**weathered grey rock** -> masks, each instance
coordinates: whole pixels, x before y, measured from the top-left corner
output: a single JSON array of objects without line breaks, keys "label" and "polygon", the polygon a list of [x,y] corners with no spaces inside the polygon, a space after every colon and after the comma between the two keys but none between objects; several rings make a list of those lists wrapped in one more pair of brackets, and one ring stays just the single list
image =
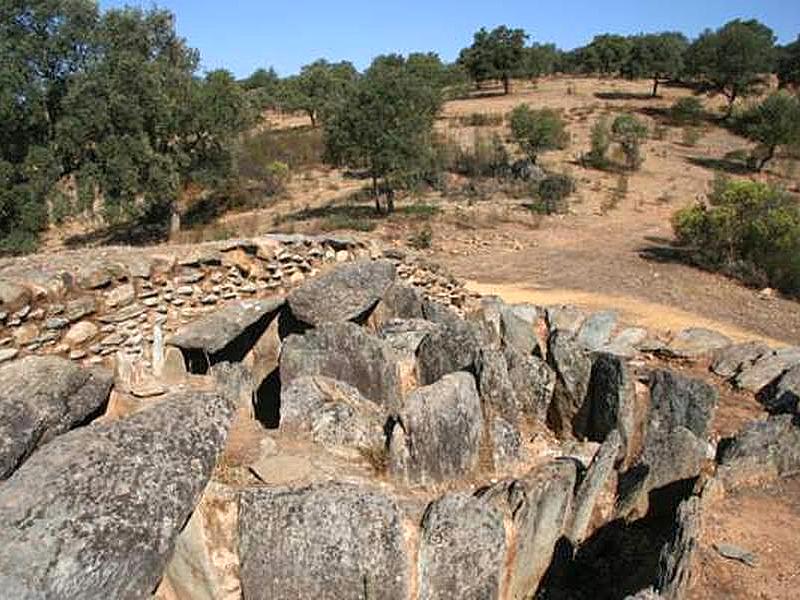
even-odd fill
[{"label": "weathered grey rock", "polygon": [[22,599],[42,598],[133,599],[151,595],[162,576],[173,549],[176,537],[192,512],[222,450],[234,410],[220,395],[206,392],[180,393],[132,416],[112,422],[97,424],[62,435],[35,454],[0,489],[0,582],[5,596]]},{"label": "weathered grey rock", "polygon": [[530,321],[519,314],[525,314],[522,308],[503,305],[500,312],[501,320],[501,336],[504,349],[512,349],[521,355],[526,356],[538,353],[539,345],[539,341],[536,334],[536,328],[539,321]]},{"label": "weathered grey rock", "polygon": [[623,456],[628,448],[628,442],[634,436],[636,398],[633,377],[624,359],[612,354],[601,353],[596,355],[592,366],[591,377],[588,389],[589,419],[585,434],[594,441],[603,441],[615,429],[620,435]]},{"label": "weathered grey rock", "polygon": [[311,280],[292,291],[288,298],[289,307],[298,320],[316,326],[322,323],[357,320],[373,309],[395,280],[396,275],[395,266],[389,261],[357,261],[338,268]]},{"label": "weathered grey rock", "polygon": [[233,303],[198,320],[185,326],[167,340],[167,344],[181,349],[188,361],[190,372],[204,373],[207,367],[223,360],[240,361],[256,343],[284,304],[283,298],[277,297],[264,300],[248,301]]},{"label": "weathered grey rock", "polygon": [[655,370],[650,377],[651,408],[648,429],[648,436],[680,426],[687,428],[697,437],[705,439],[717,408],[719,395],[715,388],[701,380],[688,378],[667,370]]},{"label": "weathered grey rock", "polygon": [[0,305],[5,310],[14,310],[26,304],[30,301],[31,297],[30,291],[25,287],[16,283],[6,280],[0,280]]},{"label": "weathered grey rock", "polygon": [[495,469],[500,469],[519,460],[522,443],[521,434],[515,425],[500,417],[496,417],[492,419],[491,430],[492,453]]},{"label": "weathered grey rock", "polygon": [[95,289],[104,287],[110,284],[113,278],[113,274],[107,265],[88,264],[79,268],[76,274],[76,280],[79,286],[86,289]]},{"label": "weathered grey rock", "polygon": [[72,326],[67,332],[64,337],[64,342],[72,346],[75,346],[83,344],[89,341],[97,335],[98,329],[96,325],[90,321],[82,321]]},{"label": "weathered grey rock", "polygon": [[661,552],[657,577],[655,588],[665,600],[682,600],[687,596],[691,582],[694,556],[697,549],[701,523],[701,506],[699,497],[692,497],[682,503],[678,510],[676,523],[672,538]]},{"label": "weathered grey rock", "polygon": [[97,300],[92,296],[85,296],[71,301],[67,302],[64,313],[64,317],[68,319],[71,323],[79,320],[96,312],[97,308]]},{"label": "weathered grey rock", "polygon": [[763,355],[771,352],[767,345],[757,342],[745,342],[747,343],[736,344],[720,350],[715,354],[714,360],[710,368],[713,373],[726,379],[733,379],[743,368],[750,367],[759,358]]},{"label": "weathered grey rock", "polygon": [[492,505],[480,499],[461,493],[450,493],[432,503],[426,511],[423,519],[419,555],[420,600],[449,600],[453,598],[479,600],[499,598],[504,572],[506,552],[506,536],[502,513]]},{"label": "weathered grey rock", "polygon": [[383,429],[386,419],[378,405],[362,396],[357,389],[345,383],[328,378],[327,377],[302,377],[295,379],[281,389],[281,429],[311,432],[315,441],[326,446],[372,449],[385,447],[385,437]]},{"label": "weathered grey rock", "polygon": [[549,407],[548,422],[557,434],[564,436],[574,435],[580,437],[585,435],[589,415],[587,395],[592,369],[592,361],[587,352],[583,350],[566,330],[556,330],[549,340],[549,361],[557,375],[557,379],[553,399]]},{"label": "weathered grey rock", "polygon": [[390,285],[383,295],[375,311],[374,316],[381,325],[389,321],[399,319],[403,320],[420,319],[424,318],[422,294],[414,288],[397,282]]},{"label": "weathered grey rock", "polygon": [[474,325],[462,319],[451,309],[427,300],[424,305],[425,318],[442,326],[424,338],[417,351],[418,370],[420,384],[427,385],[434,383],[448,373],[473,369],[477,358],[480,345],[478,335]]},{"label": "weathered grey rock", "polygon": [[479,394],[484,405],[490,408],[492,412],[501,416],[512,423],[517,422],[518,414],[517,398],[511,382],[505,357],[502,351],[490,348],[482,348],[478,353],[476,364],[476,369]]},{"label": "weathered grey rock", "polygon": [[390,461],[393,475],[413,483],[424,484],[460,478],[472,472],[478,464],[480,438],[483,428],[483,420],[479,398],[473,377],[465,372],[447,375],[435,384],[420,388],[408,396],[391,433],[390,444]]},{"label": "weathered grey rock", "polygon": [[714,548],[720,556],[727,559],[737,561],[752,567],[756,567],[758,562],[757,557],[754,553],[743,548],[735,545],[723,543],[714,544]]},{"label": "weathered grey rock", "polygon": [[99,316],[98,320],[103,323],[112,324],[116,324],[125,322],[139,317],[147,312],[147,308],[141,305],[133,304],[115,312]]},{"label": "weathered grey rock", "polygon": [[718,351],[731,345],[732,341],[726,336],[713,330],[701,328],[690,328],[682,331],[677,334],[671,339],[665,353],[678,358],[698,358],[702,356],[708,356]]},{"label": "weathered grey rock", "polygon": [[405,547],[400,512],[395,501],[379,490],[342,483],[326,483],[299,489],[251,489],[241,492],[239,526],[242,592],[245,598],[271,600],[310,598],[325,600],[344,598],[380,598],[403,600],[408,597],[410,587],[407,551]]},{"label": "weathered grey rock", "polygon": [[280,360],[280,375],[282,384],[287,385],[299,377],[320,375],[344,382],[356,388],[368,399],[392,410],[399,406],[400,392],[400,383],[395,363],[397,359],[388,344],[357,325],[347,322],[327,323],[302,335],[290,335],[284,342]]},{"label": "weathered grey rock", "polygon": [[136,296],[135,287],[130,283],[125,283],[113,289],[106,294],[106,304],[112,308],[127,306],[133,302]]},{"label": "weathered grey rock", "polygon": [[759,481],[794,475],[800,472],[800,416],[785,414],[772,416],[765,420],[752,423],[731,439],[721,442],[719,455],[720,471],[727,486],[754,481]]},{"label": "weathered grey rock", "polygon": [[623,444],[622,436],[615,430],[610,432],[595,456],[583,480],[578,487],[573,503],[573,509],[565,528],[565,535],[577,547],[586,539],[591,521],[599,495],[607,484],[614,469],[615,462]]},{"label": "weathered grey rock", "polygon": [[173,555],[166,569],[164,578],[176,597],[197,600],[237,600],[241,598],[241,586],[239,578],[238,537],[238,498],[235,491],[219,483],[210,482],[190,519],[177,538]]},{"label": "weathered grey rock", "polygon": [[781,349],[772,353],[764,354],[749,366],[744,366],[735,379],[735,385],[740,388],[757,394],[766,387],[774,382],[785,372],[800,362],[800,347],[795,346]]},{"label": "weathered grey rock", "polygon": [[402,355],[409,356],[415,356],[420,344],[425,337],[434,331],[444,327],[423,319],[415,318],[413,319],[391,319],[383,323],[378,333],[380,337],[386,341],[397,352]]},{"label": "weathered grey rock", "polygon": [[773,384],[767,387],[758,394],[757,399],[770,413],[775,414],[787,413],[792,414],[800,414],[800,365],[797,365],[788,371],[778,380]]},{"label": "weathered grey rock", "polygon": [[107,401],[112,381],[111,374],[103,371],[82,369],[68,360],[56,357],[39,357],[31,356],[3,366],[0,371],[0,479],[7,478],[39,447],[72,428],[82,424],[101,412]]},{"label": "weathered grey rock", "polygon": [[607,343],[617,325],[618,319],[618,314],[614,311],[604,311],[591,314],[581,325],[576,334],[576,341],[583,347],[590,350],[597,350]]},{"label": "weathered grey rock", "polygon": [[546,307],[547,324],[551,333],[558,331],[562,332],[567,336],[574,336],[579,329],[586,317],[585,313],[576,307],[567,305],[560,305]]},{"label": "weathered grey rock", "polygon": [[572,461],[554,461],[535,468],[523,478],[503,481],[481,492],[481,498],[499,508],[512,528],[507,539],[511,540],[507,553],[506,589],[509,598],[527,598],[537,589],[552,560],[557,541],[562,537],[567,518],[571,511],[572,499],[576,478],[576,470]]},{"label": "weathered grey rock", "polygon": [[516,395],[518,407],[521,413],[541,423],[546,422],[548,409],[552,400],[556,383],[556,374],[545,361],[535,356],[522,356],[518,354],[506,352],[508,363],[510,380]]}]

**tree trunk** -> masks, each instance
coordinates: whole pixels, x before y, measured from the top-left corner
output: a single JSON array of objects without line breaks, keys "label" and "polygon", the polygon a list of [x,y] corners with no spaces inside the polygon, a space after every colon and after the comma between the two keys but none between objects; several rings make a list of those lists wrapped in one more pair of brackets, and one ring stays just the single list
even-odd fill
[{"label": "tree trunk", "polygon": [[169,237],[172,238],[180,232],[181,228],[181,216],[179,211],[177,205],[173,204],[171,208],[170,221]]},{"label": "tree trunk", "polygon": [[311,121],[312,127],[312,128],[316,128],[317,125],[316,112],[312,110],[308,110],[310,111],[307,111]]},{"label": "tree trunk", "polygon": [[380,201],[380,197],[378,189],[378,182],[377,178],[374,174],[372,177],[372,191],[375,203],[376,213],[380,215],[382,212]]},{"label": "tree trunk", "polygon": [[775,151],[775,145],[769,145],[767,155],[762,159],[758,165],[757,170],[759,172],[761,172],[767,163],[774,157]]},{"label": "tree trunk", "polygon": [[654,79],[654,83],[652,92],[652,96],[653,98],[657,97],[659,83],[659,79],[657,75]]},{"label": "tree trunk", "polygon": [[511,83],[510,78],[507,74],[504,74],[502,78],[504,89],[505,96],[510,94]]},{"label": "tree trunk", "polygon": [[724,121],[728,120],[732,115],[734,104],[737,98],[737,93],[734,91],[729,94],[725,94],[728,101],[728,105],[725,113],[722,119]]}]

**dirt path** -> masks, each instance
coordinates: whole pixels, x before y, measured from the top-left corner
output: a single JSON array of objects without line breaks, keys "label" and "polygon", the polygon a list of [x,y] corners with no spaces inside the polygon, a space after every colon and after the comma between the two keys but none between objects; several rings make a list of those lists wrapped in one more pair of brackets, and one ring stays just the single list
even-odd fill
[{"label": "dirt path", "polygon": [[669,215],[674,208],[645,205],[644,209],[629,202],[608,216],[578,215],[548,219],[538,231],[519,227],[506,232],[515,244],[495,242],[475,252],[460,244],[457,236],[450,236],[434,253],[435,260],[443,263],[457,275],[472,282],[474,290],[542,304],[561,303],[577,304],[593,309],[618,309],[633,322],[664,331],[693,326],[704,326],[717,329],[737,339],[760,338],[774,344],[797,344],[800,340],[800,306],[797,302],[776,297],[766,298],[757,290],[749,289],[730,279],[674,261],[648,259],[642,251],[661,246],[670,238]]},{"label": "dirt path", "polygon": [[703,327],[716,330],[737,341],[758,340],[775,347],[781,347],[787,345],[784,341],[765,336],[757,332],[705,317],[669,306],[628,297],[589,292],[578,290],[556,289],[535,289],[512,285],[479,283],[474,281],[467,281],[467,288],[483,295],[496,295],[510,303],[530,303],[540,305],[571,304],[589,310],[602,310],[612,308],[618,311],[623,322],[659,331],[676,331],[690,327]]}]

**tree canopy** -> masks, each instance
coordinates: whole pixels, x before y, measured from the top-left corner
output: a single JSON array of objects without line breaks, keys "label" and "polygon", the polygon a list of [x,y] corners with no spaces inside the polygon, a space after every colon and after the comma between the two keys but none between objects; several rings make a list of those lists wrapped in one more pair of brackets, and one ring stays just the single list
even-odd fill
[{"label": "tree canopy", "polygon": [[776,148],[780,146],[800,143],[800,98],[785,91],[780,91],[771,94],[761,102],[747,110],[738,118],[735,129],[749,139],[758,143],[759,147],[754,155],[755,167],[760,171],[775,155]]},{"label": "tree canopy", "polygon": [[689,44],[685,36],[677,32],[662,32],[664,33],[640,35],[632,38],[626,64],[624,68],[625,74],[629,77],[650,77],[653,81],[653,97],[657,97],[659,84],[664,80],[678,77],[684,71],[684,54]]},{"label": "tree canopy", "polygon": [[739,98],[751,95],[759,88],[763,76],[771,72],[774,65],[775,51],[775,36],[770,28],[756,20],[743,21],[738,19],[729,22],[716,31],[706,30],[692,44],[687,51],[687,65],[690,73],[703,80],[712,92],[724,95],[728,102],[726,118],[731,115],[734,103]]},{"label": "tree canopy", "polygon": [[490,32],[483,28],[475,33],[472,46],[463,50],[460,55],[459,61],[477,84],[490,79],[498,79],[502,81],[505,93],[510,93],[511,78],[525,74],[526,58],[526,50],[525,46],[528,36],[523,29],[512,29],[506,26],[500,26]]},{"label": "tree canopy", "polygon": [[435,118],[441,107],[442,91],[422,76],[417,68],[397,54],[377,58],[366,72],[347,92],[345,101],[336,107],[324,123],[324,129],[327,158],[333,164],[358,169],[365,169],[372,182],[378,208],[377,196],[379,185],[390,190],[421,173],[427,165],[426,158],[429,151]]},{"label": "tree canopy", "polygon": [[777,73],[781,87],[793,86],[800,87],[800,34],[795,41],[780,48],[778,52]]},{"label": "tree canopy", "polygon": [[31,0],[4,4],[0,11],[0,93],[2,117],[0,124],[0,238],[4,251],[30,250],[50,217],[100,208],[109,220],[149,216],[160,221],[171,211],[185,186],[194,178],[222,177],[231,166],[226,143],[247,125],[249,112],[242,90],[228,72],[214,72],[201,79],[196,76],[199,56],[175,33],[174,18],[168,11],[123,9],[99,13],[94,2],[86,0],[63,1]]},{"label": "tree canopy", "polygon": [[285,81],[282,90],[282,105],[285,109],[304,111],[310,118],[312,126],[316,126],[322,114],[346,95],[349,87],[353,84],[358,74],[352,63],[346,61],[331,63],[324,59],[320,59],[302,68],[300,74]]}]

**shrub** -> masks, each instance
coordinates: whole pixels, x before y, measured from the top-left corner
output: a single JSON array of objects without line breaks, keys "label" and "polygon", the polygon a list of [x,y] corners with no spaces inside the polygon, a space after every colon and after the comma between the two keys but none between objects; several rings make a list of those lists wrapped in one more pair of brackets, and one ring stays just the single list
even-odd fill
[{"label": "shrub", "polygon": [[430,226],[425,226],[410,236],[408,240],[409,245],[414,249],[421,250],[430,248],[432,244],[433,232]]},{"label": "shrub", "polygon": [[682,130],[682,142],[685,146],[694,147],[702,137],[703,133],[702,129],[698,127],[689,126],[685,126]]},{"label": "shrub", "polygon": [[569,136],[565,128],[565,123],[559,112],[549,109],[534,110],[525,105],[520,105],[513,110],[510,116],[510,124],[513,137],[524,153],[535,163],[539,153],[545,151],[565,148],[569,140]]},{"label": "shrub", "polygon": [[531,209],[538,213],[547,214],[562,214],[568,212],[568,206],[566,199],[576,191],[576,185],[574,179],[570,176],[566,174],[550,174],[538,184],[537,194],[539,199],[531,205]]},{"label": "shrub", "polygon": [[670,107],[670,119],[677,125],[697,125],[702,122],[705,115],[705,111],[702,103],[697,97],[689,96],[678,100]]},{"label": "shrub", "polygon": [[472,145],[466,148],[460,145],[456,149],[453,170],[468,177],[500,177],[509,169],[510,157],[501,137],[496,133],[488,135],[480,131],[476,130],[473,138]]},{"label": "shrub", "polygon": [[497,113],[488,113],[474,112],[468,115],[460,117],[458,121],[462,126],[471,127],[499,126],[503,125],[505,119],[503,114]]},{"label": "shrub", "polygon": [[647,136],[647,126],[634,116],[630,114],[622,114],[615,119],[612,125],[611,130],[612,136],[615,141],[619,143],[623,153],[624,153],[627,167],[632,170],[639,169],[643,161],[641,153],[641,145]]},{"label": "shrub", "polygon": [[678,211],[673,215],[672,224],[678,242],[692,247],[694,259],[703,266],[719,270],[757,284],[765,283],[794,295],[800,293],[800,206],[792,196],[767,184],[750,181],[730,181],[721,178],[715,182],[715,188],[706,201]]},{"label": "shrub", "polygon": [[584,157],[585,162],[596,168],[606,168],[608,161],[607,154],[612,142],[611,131],[607,118],[604,116],[597,121],[592,128],[590,137],[591,149]]}]

